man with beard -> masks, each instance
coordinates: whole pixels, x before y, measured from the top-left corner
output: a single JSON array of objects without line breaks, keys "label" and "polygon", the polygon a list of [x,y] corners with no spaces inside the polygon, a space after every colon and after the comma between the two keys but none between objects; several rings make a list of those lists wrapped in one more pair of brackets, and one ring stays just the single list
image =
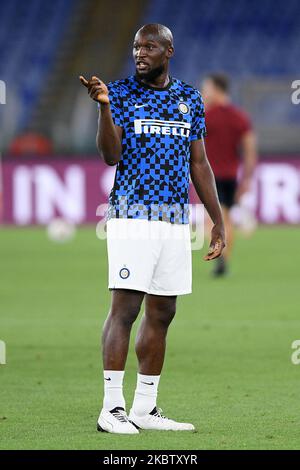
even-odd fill
[{"label": "man with beard", "polygon": [[[114,433],[138,434],[138,429],[173,430],[194,430],[194,425],[187,423],[180,423],[163,415],[156,402],[159,381],[165,355],[166,339],[168,328],[175,314],[177,296],[191,293],[191,252],[188,215],[188,205],[189,175],[214,224],[209,252],[204,260],[217,259],[225,245],[222,214],[217,195],[214,178],[206,156],[203,138],[205,134],[204,110],[201,95],[196,89],[169,75],[169,62],[174,52],[172,32],[166,27],[158,24],[149,24],[142,27],[135,35],[133,46],[136,74],[128,78],[110,83],[106,86],[100,79],[94,76],[90,80],[80,77],[82,84],[87,87],[90,97],[99,103],[100,112],[97,136],[97,147],[107,165],[117,165],[114,185],[110,194],[107,227],[107,238],[109,269],[109,288],[112,293],[111,309],[104,325],[103,336],[104,396],[103,407],[98,420],[98,430]],[[127,417],[123,389],[123,379],[132,325],[139,313],[143,299],[145,303],[145,310],[137,336],[135,346],[139,367],[136,390],[131,410]]]}]

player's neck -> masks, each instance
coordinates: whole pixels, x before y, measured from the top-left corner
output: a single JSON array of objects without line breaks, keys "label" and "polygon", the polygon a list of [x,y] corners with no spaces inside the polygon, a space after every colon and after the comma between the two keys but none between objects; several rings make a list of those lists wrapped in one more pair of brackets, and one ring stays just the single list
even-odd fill
[{"label": "player's neck", "polygon": [[163,88],[167,87],[170,81],[169,72],[167,69],[165,72],[164,72],[156,78],[151,80],[144,79],[140,79],[141,82],[145,84],[154,88]]}]

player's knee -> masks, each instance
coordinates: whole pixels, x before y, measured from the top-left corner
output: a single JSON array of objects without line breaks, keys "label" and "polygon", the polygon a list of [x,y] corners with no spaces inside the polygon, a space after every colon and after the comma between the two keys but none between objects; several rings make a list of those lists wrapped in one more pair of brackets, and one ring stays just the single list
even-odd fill
[{"label": "player's knee", "polygon": [[157,309],[148,315],[152,321],[156,324],[156,326],[166,329],[168,328],[174,317],[176,312],[176,308],[175,305],[173,306],[168,306],[167,308],[161,309]]},{"label": "player's knee", "polygon": [[110,313],[111,318],[115,321],[122,324],[122,326],[129,327],[131,327],[138,315],[140,310],[140,305],[131,304],[127,305],[123,305],[122,307],[112,309]]},{"label": "player's knee", "polygon": [[176,312],[176,308],[167,310],[166,315],[162,315],[160,320],[162,324],[165,328],[168,328],[174,317]]}]

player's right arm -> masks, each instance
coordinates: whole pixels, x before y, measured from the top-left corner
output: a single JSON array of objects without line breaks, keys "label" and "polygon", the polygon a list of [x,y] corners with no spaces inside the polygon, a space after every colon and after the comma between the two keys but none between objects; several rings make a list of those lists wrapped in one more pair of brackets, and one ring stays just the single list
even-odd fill
[{"label": "player's right arm", "polygon": [[98,78],[94,75],[90,80],[86,80],[83,76],[80,76],[80,81],[88,90],[89,96],[100,104],[99,111],[98,127],[96,139],[96,142],[99,153],[103,156],[104,161],[109,165],[114,165],[118,163],[121,158],[122,152],[122,135],[123,131],[122,127],[115,125],[112,116],[108,91],[107,86]]}]

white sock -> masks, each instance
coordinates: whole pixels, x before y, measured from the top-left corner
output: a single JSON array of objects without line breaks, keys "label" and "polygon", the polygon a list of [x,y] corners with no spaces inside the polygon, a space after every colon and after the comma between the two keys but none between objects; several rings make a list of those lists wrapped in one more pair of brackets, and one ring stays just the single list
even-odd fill
[{"label": "white sock", "polygon": [[123,379],[125,371],[104,370],[104,391],[103,408],[110,411],[116,407],[121,407],[125,409],[125,400],[123,394]]},{"label": "white sock", "polygon": [[140,416],[145,415],[150,413],[156,405],[156,401],[157,397],[159,380],[160,380],[160,375],[144,375],[137,373],[137,384],[133,403],[132,408],[135,414]]}]

